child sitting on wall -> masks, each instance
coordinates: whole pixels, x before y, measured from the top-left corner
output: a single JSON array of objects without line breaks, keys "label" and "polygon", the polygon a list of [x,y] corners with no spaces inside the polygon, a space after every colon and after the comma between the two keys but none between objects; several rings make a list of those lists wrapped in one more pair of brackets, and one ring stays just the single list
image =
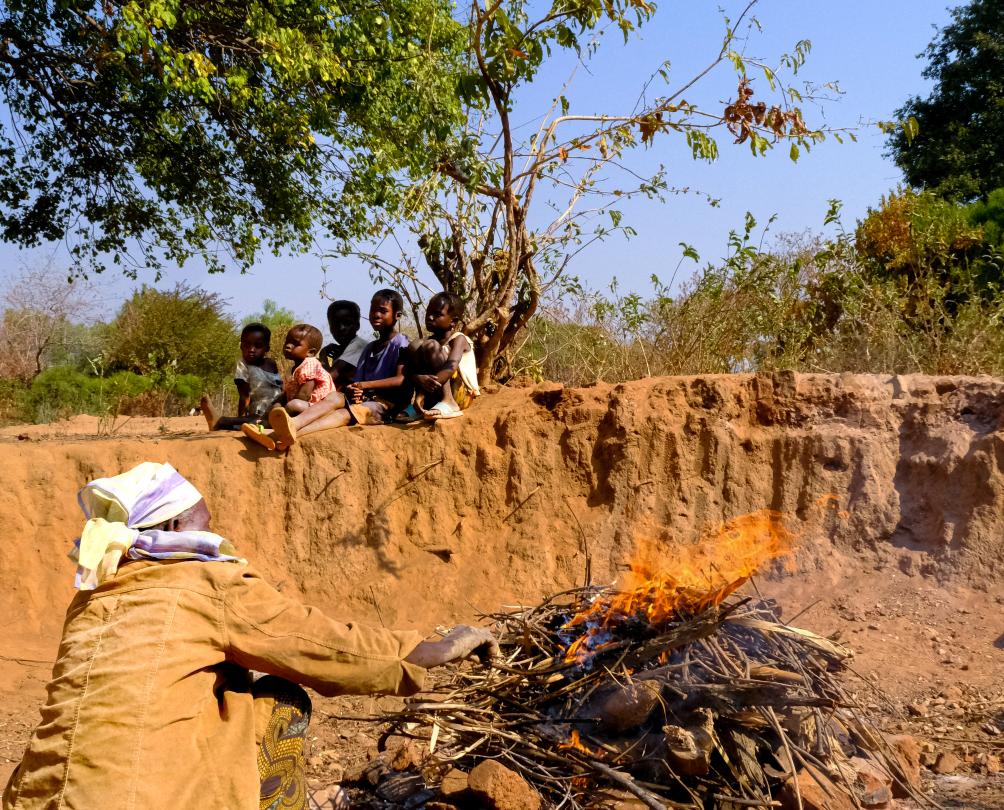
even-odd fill
[{"label": "child sitting on wall", "polygon": [[200,399],[200,408],[210,430],[239,430],[244,423],[261,423],[269,411],[282,395],[282,380],[275,362],[269,356],[271,332],[263,323],[250,323],[243,328],[240,338],[241,358],[238,362],[234,374],[234,382],[238,392],[237,417],[218,417],[207,395]]},{"label": "child sitting on wall", "polygon": [[344,300],[332,301],[327,310],[327,318],[330,332],[335,341],[321,349],[318,358],[324,367],[331,375],[336,389],[340,391],[353,380],[359,360],[370,341],[358,335],[361,317],[360,308],[355,302]]},{"label": "child sitting on wall", "polygon": [[274,432],[267,434],[249,427],[244,429],[245,435],[268,449],[285,450],[304,435],[354,424],[370,424],[382,422],[385,415],[390,415],[403,404],[405,378],[404,367],[408,338],[398,331],[399,320],[403,310],[403,300],[397,291],[383,289],[375,292],[370,305],[369,320],[379,337],[368,345],[359,361],[354,381],[345,388],[344,394],[335,393],[292,417],[281,409],[274,409],[268,418]]},{"label": "child sitting on wall", "polygon": [[441,419],[459,417],[480,393],[473,343],[468,336],[456,330],[463,316],[463,301],[456,295],[443,291],[432,298],[427,308],[425,324],[430,337],[410,347],[408,378],[415,388],[414,406],[399,417],[399,421],[411,421],[422,416],[427,419]]},{"label": "child sitting on wall", "polygon": [[283,356],[294,363],[292,372],[283,385],[285,411],[293,413],[301,413],[309,407],[322,401],[335,391],[331,376],[316,357],[321,348],[323,336],[319,329],[308,324],[297,324],[289,330],[284,341]]}]

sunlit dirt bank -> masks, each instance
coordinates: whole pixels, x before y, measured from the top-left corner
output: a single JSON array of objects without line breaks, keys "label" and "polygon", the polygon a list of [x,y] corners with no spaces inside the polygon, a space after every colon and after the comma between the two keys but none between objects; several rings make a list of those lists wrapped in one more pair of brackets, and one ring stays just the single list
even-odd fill
[{"label": "sunlit dirt bank", "polygon": [[777,374],[665,378],[571,390],[551,384],[489,393],[461,419],[431,425],[345,429],[310,437],[283,456],[267,455],[230,433],[207,434],[202,419],[101,421],[87,416],[56,425],[7,428],[0,432],[0,463],[7,502],[0,512],[0,609],[4,629],[0,636],[0,779],[24,742],[54,650],[73,579],[66,553],[82,522],[74,494],[84,482],[146,460],[170,462],[204,492],[216,524],[268,578],[337,616],[426,630],[584,583],[614,581],[631,560],[659,558],[660,549],[691,542],[729,520],[764,509],[781,517],[796,551],[768,564],[756,585],[780,599],[788,616],[808,607],[798,623],[827,634],[838,630],[859,653],[861,669],[877,673],[906,700],[939,683],[993,684],[1001,661],[999,607],[1004,556],[1004,381],[987,378]]}]

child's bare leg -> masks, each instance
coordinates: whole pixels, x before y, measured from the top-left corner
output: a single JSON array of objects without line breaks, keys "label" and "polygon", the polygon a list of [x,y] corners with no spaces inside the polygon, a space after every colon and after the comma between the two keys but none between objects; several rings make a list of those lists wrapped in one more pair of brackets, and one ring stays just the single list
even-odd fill
[{"label": "child's bare leg", "polygon": [[285,406],[286,411],[293,414],[299,414],[311,407],[310,403],[307,401],[298,399],[288,400]]},{"label": "child's bare leg", "polygon": [[207,422],[209,431],[217,430],[217,416],[210,400],[207,396],[203,395],[199,402],[200,409]]},{"label": "child's bare leg", "polygon": [[440,401],[447,403],[457,409],[460,407],[454,398],[453,391],[452,380],[448,380],[442,387],[442,395]]},{"label": "child's bare leg", "polygon": [[334,392],[325,399],[312,405],[307,409],[299,413],[294,417],[293,421],[298,431],[334,410],[345,408],[346,402],[344,395],[338,392]]},{"label": "child's bare leg", "polygon": [[339,409],[331,411],[307,425],[303,429],[298,431],[298,436],[300,437],[314,433],[346,426],[351,423],[352,417],[347,408],[339,408]]},{"label": "child's bare leg", "polygon": [[345,397],[336,391],[320,402],[312,404],[307,409],[292,417],[282,408],[273,409],[269,415],[269,423],[275,432],[275,438],[283,445],[287,447],[295,443],[300,432],[307,426],[336,410],[345,406]]},{"label": "child's bare leg", "polygon": [[435,374],[442,368],[449,356],[448,348],[441,346],[438,341],[432,338],[427,338],[414,346],[412,355],[415,371],[414,373],[425,374]]}]

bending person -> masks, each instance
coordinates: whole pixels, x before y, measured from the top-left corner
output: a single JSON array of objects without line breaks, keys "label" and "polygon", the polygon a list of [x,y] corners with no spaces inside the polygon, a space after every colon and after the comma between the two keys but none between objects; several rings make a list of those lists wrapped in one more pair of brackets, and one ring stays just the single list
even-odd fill
[{"label": "bending person", "polygon": [[[3,794],[2,810],[216,807],[231,810],[302,810],[308,806],[303,776],[303,747],[310,709],[308,695],[295,684],[304,684],[325,695],[378,692],[405,695],[421,690],[426,669],[470,655],[493,656],[498,648],[485,630],[461,626],[439,641],[422,641],[418,634],[340,623],[279,593],[242,560],[228,541],[210,532],[210,512],[198,491],[169,465],[145,463],[121,475],[91,482],[77,496],[87,520],[76,549],[78,594],[70,604],[42,718]],[[250,670],[267,674],[255,681]]]}]

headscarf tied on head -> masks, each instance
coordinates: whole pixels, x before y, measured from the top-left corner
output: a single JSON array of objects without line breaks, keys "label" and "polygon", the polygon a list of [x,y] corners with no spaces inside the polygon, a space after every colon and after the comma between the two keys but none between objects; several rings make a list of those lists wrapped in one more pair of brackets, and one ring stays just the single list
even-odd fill
[{"label": "headscarf tied on head", "polygon": [[78,502],[87,520],[69,556],[78,564],[74,587],[84,590],[93,589],[116,572],[123,556],[133,559],[243,562],[230,542],[212,532],[200,531],[169,532],[151,528],[179,515],[197,504],[203,498],[196,488],[168,464],[145,462],[122,474],[89,482],[78,492]]}]

